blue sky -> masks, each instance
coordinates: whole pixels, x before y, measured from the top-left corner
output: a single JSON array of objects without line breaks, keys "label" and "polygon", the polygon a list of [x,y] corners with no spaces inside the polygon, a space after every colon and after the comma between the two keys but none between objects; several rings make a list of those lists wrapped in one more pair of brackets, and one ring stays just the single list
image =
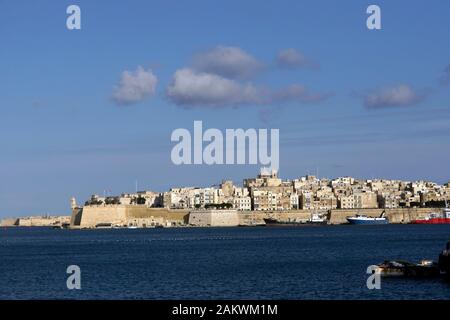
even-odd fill
[{"label": "blue sky", "polygon": [[[259,166],[174,166],[170,160],[171,132],[178,127],[192,129],[194,120],[202,120],[205,128],[280,128],[280,175],[284,178],[293,178],[318,171],[320,176],[332,177],[346,175],[364,178],[428,179],[442,183],[450,180],[450,41],[450,3],[446,1],[124,1],[0,1],[0,126],[2,155],[0,159],[0,216],[69,213],[69,197],[74,196],[81,202],[93,193],[134,191],[136,178],[140,189],[163,191],[172,186],[209,186],[229,177],[239,185],[244,177],[255,176]],[[179,70],[191,70],[185,79],[190,84],[199,74],[210,73],[215,85],[232,84],[235,95],[216,96],[213,89],[185,93],[174,78]],[[366,9],[371,3],[381,6],[382,30],[368,30],[366,26]],[[66,9],[72,3],[81,7],[82,29],[69,31],[66,27]],[[234,66],[213,61],[224,52],[234,57]],[[137,95],[130,95],[128,89],[135,89],[136,82],[144,84]],[[255,94],[243,96],[243,88],[252,88]],[[122,78],[125,71],[129,72],[132,82]],[[284,61],[282,52],[292,54]],[[139,68],[143,77],[136,79]]]}]

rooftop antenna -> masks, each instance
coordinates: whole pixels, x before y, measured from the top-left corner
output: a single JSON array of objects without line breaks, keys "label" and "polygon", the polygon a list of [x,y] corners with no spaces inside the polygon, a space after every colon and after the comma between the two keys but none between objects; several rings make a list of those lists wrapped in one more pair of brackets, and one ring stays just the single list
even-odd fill
[{"label": "rooftop antenna", "polygon": [[136,178],[135,183],[135,191],[137,194],[138,190],[138,181]]}]

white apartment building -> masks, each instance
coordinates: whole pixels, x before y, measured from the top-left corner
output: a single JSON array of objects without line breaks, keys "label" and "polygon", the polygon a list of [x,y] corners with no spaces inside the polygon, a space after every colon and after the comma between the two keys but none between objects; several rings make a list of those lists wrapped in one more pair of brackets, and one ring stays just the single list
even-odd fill
[{"label": "white apartment building", "polygon": [[233,202],[233,207],[238,210],[243,211],[247,211],[251,210],[251,197],[247,196],[237,196],[239,197],[234,197]]},{"label": "white apartment building", "polygon": [[355,197],[352,195],[348,195],[350,196],[342,196],[338,198],[338,208],[343,209],[351,209],[355,208]]}]

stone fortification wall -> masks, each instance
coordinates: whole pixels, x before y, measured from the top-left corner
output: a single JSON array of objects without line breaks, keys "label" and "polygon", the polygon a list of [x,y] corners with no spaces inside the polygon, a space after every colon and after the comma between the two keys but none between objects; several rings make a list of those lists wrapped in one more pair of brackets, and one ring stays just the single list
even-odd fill
[{"label": "stone fortification wall", "polygon": [[189,224],[195,226],[210,226],[214,227],[225,226],[237,226],[240,224],[239,213],[235,210],[194,210],[189,213]]},{"label": "stone fortification wall", "polygon": [[106,205],[94,206],[96,205],[74,209],[72,214],[71,225],[72,228],[92,228],[100,224],[108,224],[124,226],[137,221],[141,222],[145,224],[147,219],[162,220],[165,224],[166,222],[181,223],[187,223],[188,210],[170,210],[163,208],[149,208],[145,206],[129,205]]},{"label": "stone fortification wall", "polygon": [[385,210],[385,216],[389,219],[390,223],[408,223],[416,219],[423,218],[432,212],[440,211],[440,209],[424,208],[397,208],[393,209],[342,209],[331,210],[329,216],[329,224],[341,224],[347,222],[346,217],[351,216],[358,214],[366,215],[372,217],[379,217],[382,213]]}]

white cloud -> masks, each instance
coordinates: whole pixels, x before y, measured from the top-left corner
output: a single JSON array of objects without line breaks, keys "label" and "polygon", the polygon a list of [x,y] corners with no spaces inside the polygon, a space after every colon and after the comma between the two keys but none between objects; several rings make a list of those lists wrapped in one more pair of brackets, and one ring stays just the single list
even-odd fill
[{"label": "white cloud", "polygon": [[112,97],[115,102],[120,105],[129,105],[140,102],[154,95],[156,87],[158,81],[156,76],[153,73],[151,69],[146,70],[140,66],[139,66],[135,72],[125,71],[122,73],[121,78],[119,85],[115,87]]},{"label": "white cloud", "polygon": [[262,64],[259,62],[252,56],[237,47],[225,46],[218,46],[205,52],[194,55],[192,62],[192,68],[197,71],[220,75],[227,78],[236,79],[244,79],[252,77],[261,70]]},{"label": "white cloud", "polygon": [[172,84],[167,88],[167,96],[175,103],[179,105],[190,106],[218,106],[256,103],[260,102],[256,88],[252,84],[242,85],[236,81],[224,78],[219,75],[201,72],[197,72],[191,69],[186,68],[175,71]]},{"label": "white cloud", "polygon": [[[190,66],[176,71],[173,76],[172,83],[166,88],[166,95],[170,101],[178,105],[186,107],[217,107],[251,105],[264,105],[283,104],[292,102],[309,103],[318,102],[328,98],[331,94],[311,93],[301,85],[295,84],[279,89],[275,89],[257,86],[247,80],[261,70],[262,64],[238,47],[217,46],[205,52],[194,55]],[[294,59],[291,63],[300,63]]]},{"label": "white cloud", "polygon": [[365,96],[364,101],[365,106],[369,108],[376,108],[393,107],[406,106],[413,105],[421,101],[425,98],[425,95],[417,93],[409,86],[404,84],[399,84],[401,85],[381,89],[370,93]]},{"label": "white cloud", "polygon": [[300,85],[296,84],[277,90],[273,90],[266,88],[257,87],[250,83],[241,83],[237,81],[225,78],[219,75],[202,72],[197,72],[191,69],[185,68],[177,71],[174,75],[172,83],[168,88],[166,94],[171,101],[178,105],[189,107],[208,106],[213,107],[247,105],[264,105],[280,103],[298,102],[309,103],[322,101],[330,96],[329,94],[313,94]]},{"label": "white cloud", "polygon": [[291,48],[280,51],[277,58],[277,63],[280,67],[291,68],[309,67],[313,67],[317,66],[315,63],[305,57],[303,54],[292,48]]}]

